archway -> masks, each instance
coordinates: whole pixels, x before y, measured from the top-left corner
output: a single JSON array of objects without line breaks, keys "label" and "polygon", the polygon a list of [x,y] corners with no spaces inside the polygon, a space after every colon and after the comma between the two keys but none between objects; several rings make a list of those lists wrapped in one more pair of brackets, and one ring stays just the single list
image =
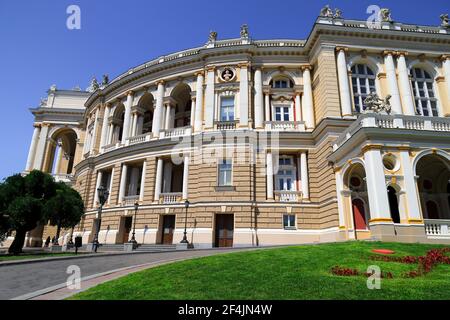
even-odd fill
[{"label": "archway", "polygon": [[355,239],[366,239],[370,237],[370,233],[368,225],[368,221],[370,220],[370,210],[368,204],[369,203],[367,189],[366,180],[365,182],[366,175],[364,167],[362,163],[354,163],[349,167],[344,175],[344,188],[348,190],[346,193],[350,195],[350,199],[348,200],[349,211],[355,232]]},{"label": "archway", "polygon": [[426,219],[450,219],[450,160],[437,153],[433,153],[422,156],[418,161],[416,165],[416,171],[419,194],[423,216]]},{"label": "archway", "polygon": [[192,100],[191,99],[191,90],[189,86],[185,83],[181,83],[174,88],[171,95],[176,102],[176,107],[171,109],[172,114],[170,116],[171,120],[170,123],[170,127],[175,128],[189,126],[191,121]]},{"label": "archway", "polygon": [[140,111],[137,117],[137,126],[135,129],[135,134],[138,135],[150,133],[152,132],[152,128],[154,109],[154,99],[153,95],[149,93],[145,93],[140,99],[138,104]]},{"label": "archway", "polygon": [[390,209],[391,217],[394,223],[400,223],[400,216],[398,198],[397,191],[394,187],[390,186],[389,185],[387,189],[389,205]]},{"label": "archway", "polygon": [[125,106],[121,103],[116,106],[116,107],[113,114],[111,126],[111,130],[110,134],[109,141],[110,144],[114,144],[120,142],[121,142],[123,134],[123,129],[125,114]]},{"label": "archway", "polygon": [[51,173],[55,175],[61,175],[72,174],[77,144],[77,136],[76,132],[72,129],[62,129],[57,131],[52,135],[48,146],[48,150],[47,159],[44,169],[44,171]]}]

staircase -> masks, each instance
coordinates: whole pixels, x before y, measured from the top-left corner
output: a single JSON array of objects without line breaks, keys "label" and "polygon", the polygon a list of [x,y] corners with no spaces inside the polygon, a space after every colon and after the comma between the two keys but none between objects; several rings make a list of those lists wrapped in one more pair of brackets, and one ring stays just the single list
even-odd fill
[{"label": "staircase", "polygon": [[176,245],[173,244],[171,245],[146,244],[142,244],[134,251],[137,252],[158,252],[171,251],[175,251],[176,249]]}]

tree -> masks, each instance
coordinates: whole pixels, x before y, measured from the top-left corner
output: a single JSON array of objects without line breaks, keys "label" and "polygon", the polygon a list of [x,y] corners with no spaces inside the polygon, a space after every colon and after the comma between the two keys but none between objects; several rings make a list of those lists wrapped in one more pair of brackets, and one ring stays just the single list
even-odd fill
[{"label": "tree", "polygon": [[44,208],[44,218],[49,221],[50,225],[57,226],[57,232],[55,238],[57,243],[60,235],[61,228],[72,228],[79,223],[84,211],[84,205],[81,197],[78,192],[62,182],[56,183],[56,195],[47,201]]},{"label": "tree", "polygon": [[4,182],[0,184],[0,213],[3,219],[7,219],[6,225],[12,230],[16,231],[15,237],[8,251],[12,254],[20,254],[25,241],[26,233],[36,228],[39,223],[44,222],[44,215],[43,210],[48,200],[55,196],[56,189],[56,185],[51,175],[35,170],[34,170],[24,177],[18,174],[8,177]]}]

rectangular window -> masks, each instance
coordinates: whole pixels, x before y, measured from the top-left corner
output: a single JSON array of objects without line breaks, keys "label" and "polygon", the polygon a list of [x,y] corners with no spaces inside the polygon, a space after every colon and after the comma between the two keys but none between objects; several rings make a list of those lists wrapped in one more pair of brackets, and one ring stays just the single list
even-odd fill
[{"label": "rectangular window", "polygon": [[283,216],[283,227],[286,229],[295,229],[296,227],[296,219],[295,215],[292,215],[286,214],[284,215]]},{"label": "rectangular window", "polygon": [[232,97],[221,97],[220,116],[220,121],[234,121],[234,96],[230,96]]},{"label": "rectangular window", "polygon": [[275,108],[275,121],[290,121],[290,108],[287,106],[284,107],[278,106],[276,107]]},{"label": "rectangular window", "polygon": [[219,186],[231,186],[232,184],[232,163],[230,159],[224,159],[219,162],[218,172],[219,176],[218,178]]}]

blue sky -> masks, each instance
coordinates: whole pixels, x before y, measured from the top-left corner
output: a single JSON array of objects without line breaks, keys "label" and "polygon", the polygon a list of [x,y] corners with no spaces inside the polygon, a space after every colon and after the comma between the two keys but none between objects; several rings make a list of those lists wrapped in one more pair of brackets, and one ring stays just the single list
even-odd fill
[{"label": "blue sky", "polygon": [[[28,108],[38,106],[40,98],[46,96],[46,90],[53,84],[62,89],[69,89],[79,85],[84,89],[94,75],[101,79],[101,74],[108,73],[111,79],[132,67],[161,55],[205,44],[210,30],[218,31],[218,39],[238,37],[240,25],[247,22],[251,36],[255,39],[286,38],[303,39],[307,37],[320,10],[326,4],[342,9],[344,18],[367,19],[367,6],[374,4],[390,8],[395,21],[438,26],[440,22],[439,15],[450,11],[449,0],[415,1],[370,1],[292,0],[287,1],[243,0],[216,1],[212,0],[174,0],[170,1],[132,0],[123,1],[113,0],[27,0],[0,0],[0,97],[2,113],[0,129],[0,179],[24,169],[32,132],[33,118]],[[70,30],[66,29],[67,7],[74,4],[81,8],[81,30]]]}]

